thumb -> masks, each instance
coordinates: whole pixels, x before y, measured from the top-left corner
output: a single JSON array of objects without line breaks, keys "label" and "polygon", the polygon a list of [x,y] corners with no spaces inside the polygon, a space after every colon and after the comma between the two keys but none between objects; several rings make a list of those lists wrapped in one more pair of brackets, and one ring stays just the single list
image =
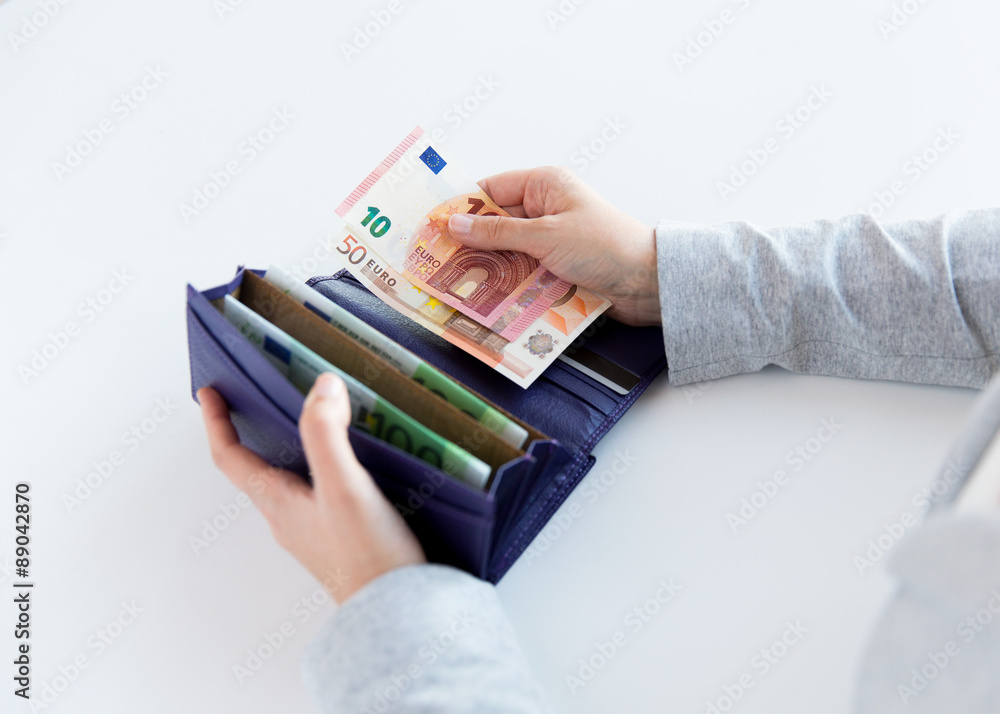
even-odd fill
[{"label": "thumb", "polygon": [[304,449],[317,491],[340,491],[357,494],[374,487],[370,477],[357,460],[348,437],[348,428],[351,418],[351,410],[347,388],[343,380],[331,373],[324,373],[317,378],[307,397],[298,423]]},{"label": "thumb", "polygon": [[531,253],[532,246],[537,249],[537,241],[532,241],[532,235],[535,231],[535,219],[520,218],[503,216],[486,216],[466,214],[455,214],[450,217],[448,227],[450,235],[469,247],[485,250],[510,250]]}]

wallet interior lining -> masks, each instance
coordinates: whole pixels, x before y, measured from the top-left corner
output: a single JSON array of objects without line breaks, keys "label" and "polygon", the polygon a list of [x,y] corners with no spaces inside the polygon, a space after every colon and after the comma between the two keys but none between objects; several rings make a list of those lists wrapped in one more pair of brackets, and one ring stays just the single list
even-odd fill
[{"label": "wallet interior lining", "polygon": [[468,415],[405,375],[369,349],[358,343],[252,272],[246,270],[242,284],[233,295],[251,309],[319,355],[379,394],[387,398],[396,406],[438,434],[465,449],[488,464],[494,473],[503,465],[521,456],[524,452],[505,442]]}]

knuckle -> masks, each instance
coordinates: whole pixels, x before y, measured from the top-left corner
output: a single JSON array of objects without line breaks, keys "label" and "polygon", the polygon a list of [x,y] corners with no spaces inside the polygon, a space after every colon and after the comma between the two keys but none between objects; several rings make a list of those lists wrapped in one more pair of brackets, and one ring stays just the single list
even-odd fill
[{"label": "knuckle", "polygon": [[539,181],[535,189],[540,201],[543,206],[559,205],[564,204],[568,197],[572,196],[578,185],[579,180],[571,170],[565,167],[549,166],[543,168],[539,176]]},{"label": "knuckle", "polygon": [[497,242],[503,238],[505,233],[504,223],[501,219],[495,218],[485,220],[485,232],[488,239],[493,242]]},{"label": "knuckle", "polygon": [[575,182],[577,178],[575,173],[568,167],[559,165],[559,166],[554,165],[552,166],[547,166],[543,168],[543,177],[547,183],[554,185],[569,185]]},{"label": "knuckle", "polygon": [[532,220],[532,243],[545,242],[556,236],[564,229],[561,225],[562,222],[558,215],[544,215]]},{"label": "knuckle", "polygon": [[333,420],[331,419],[330,410],[317,408],[316,405],[309,405],[303,410],[299,420],[299,427],[302,432],[304,437],[309,438],[317,437],[321,435],[333,425]]},{"label": "knuckle", "polygon": [[299,418],[300,429],[304,424],[307,429],[311,429],[321,433],[325,430],[345,427],[350,422],[351,410],[349,396],[345,385],[344,389],[338,393],[321,399],[307,401]]}]

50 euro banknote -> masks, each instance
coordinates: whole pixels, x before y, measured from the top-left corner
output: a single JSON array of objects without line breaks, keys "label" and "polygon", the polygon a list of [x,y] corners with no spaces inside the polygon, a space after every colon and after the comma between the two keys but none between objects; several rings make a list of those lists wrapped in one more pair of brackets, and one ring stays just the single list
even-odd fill
[{"label": "50 euro banknote", "polygon": [[609,300],[594,292],[573,285],[527,327],[516,340],[509,340],[470,318],[409,281],[381,258],[363,237],[347,226],[333,240],[332,247],[344,267],[366,287],[395,310],[478,359],[523,388],[529,387],[559,355],[577,339],[611,304]]},{"label": "50 euro banknote", "polygon": [[527,254],[508,250],[490,251],[471,248],[452,238],[447,227],[451,214],[508,215],[479,186],[452,163],[443,158],[420,127],[415,128],[338,207],[337,213],[392,270],[427,294],[509,341],[518,338],[549,308],[567,295],[573,285],[560,279]]}]

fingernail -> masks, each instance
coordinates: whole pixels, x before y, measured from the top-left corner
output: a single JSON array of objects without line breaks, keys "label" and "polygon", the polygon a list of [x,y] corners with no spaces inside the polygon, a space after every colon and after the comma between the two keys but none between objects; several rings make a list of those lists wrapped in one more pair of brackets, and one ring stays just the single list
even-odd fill
[{"label": "fingernail", "polygon": [[452,234],[459,235],[470,235],[473,222],[472,217],[466,214],[455,214],[450,217],[449,222],[449,230]]},{"label": "fingernail", "polygon": [[342,389],[342,382],[335,375],[328,373],[319,375],[309,393],[308,398],[312,400],[336,396],[340,394]]}]

